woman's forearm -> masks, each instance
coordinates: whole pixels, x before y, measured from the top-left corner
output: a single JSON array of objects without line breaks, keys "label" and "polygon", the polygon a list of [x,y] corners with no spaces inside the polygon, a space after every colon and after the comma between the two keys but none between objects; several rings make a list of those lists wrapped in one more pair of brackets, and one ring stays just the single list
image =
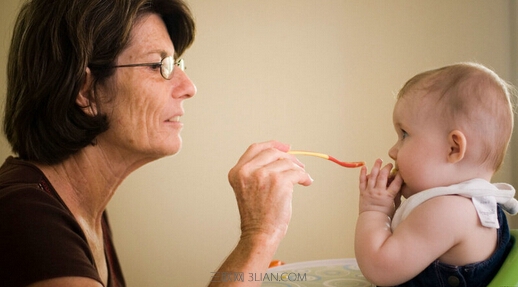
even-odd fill
[{"label": "woman's forearm", "polygon": [[262,282],[256,279],[260,275],[265,273],[278,247],[280,240],[265,235],[252,237],[241,238],[236,247],[221,266],[214,274],[209,285],[210,287],[223,286],[227,287],[234,286],[260,286]]}]

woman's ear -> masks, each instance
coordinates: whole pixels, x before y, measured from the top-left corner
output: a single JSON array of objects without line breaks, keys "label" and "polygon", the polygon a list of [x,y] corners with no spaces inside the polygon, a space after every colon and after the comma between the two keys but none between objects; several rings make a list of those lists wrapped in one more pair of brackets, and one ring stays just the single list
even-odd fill
[{"label": "woman's ear", "polygon": [[86,68],[86,74],[84,82],[82,86],[76,99],[76,104],[82,109],[84,113],[93,117],[93,116],[97,115],[97,108],[92,96],[93,95],[92,84],[93,80],[91,72],[89,68]]},{"label": "woman's ear", "polygon": [[464,134],[459,130],[454,130],[449,133],[448,137],[448,141],[450,146],[450,151],[448,157],[448,162],[452,163],[456,163],[460,161],[464,158],[466,150],[467,144],[466,138]]}]

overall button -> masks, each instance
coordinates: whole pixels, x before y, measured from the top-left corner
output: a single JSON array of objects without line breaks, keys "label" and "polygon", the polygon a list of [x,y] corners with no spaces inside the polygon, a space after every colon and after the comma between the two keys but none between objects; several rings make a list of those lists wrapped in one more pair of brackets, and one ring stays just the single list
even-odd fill
[{"label": "overall button", "polygon": [[460,285],[460,281],[458,277],[454,276],[449,276],[448,278],[448,282],[449,286],[455,287]]}]

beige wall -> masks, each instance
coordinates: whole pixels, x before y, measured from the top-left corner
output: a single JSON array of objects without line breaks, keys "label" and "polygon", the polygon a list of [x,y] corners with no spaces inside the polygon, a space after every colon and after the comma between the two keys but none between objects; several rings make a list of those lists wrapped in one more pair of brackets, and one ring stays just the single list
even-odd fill
[{"label": "beige wall", "polygon": [[[0,115],[3,115],[3,109],[5,105],[6,81],[6,75],[7,55],[9,47],[11,35],[14,24],[14,20],[21,2],[20,0],[1,0],[0,5],[0,76],[0,106],[1,110]],[[2,136],[0,136],[0,156],[3,160],[10,152],[10,148],[2,132]]]},{"label": "beige wall", "polygon": [[[239,233],[239,217],[233,193],[227,182],[227,172],[250,143],[274,139],[292,144],[293,148],[325,152],[344,160],[365,160],[370,167],[378,156],[388,161],[387,151],[396,138],[391,121],[394,94],[407,79],[420,71],[460,61],[478,61],[493,68],[505,79],[517,82],[516,67],[517,38],[511,36],[511,24],[518,25],[509,12],[512,1],[442,1],[429,0],[425,1],[273,0],[252,1],[234,0],[188,0],[197,18],[198,28],[197,40],[185,56],[189,75],[198,86],[198,95],[185,103],[184,147],[180,154],[151,163],[130,176],[120,188],[109,207],[115,238],[129,286],[201,286],[210,280],[211,274],[236,243]],[[295,189],[292,221],[287,235],[275,257],[288,262],[334,258],[353,257],[353,239],[357,208],[357,170],[345,169],[317,158],[302,158],[315,181],[311,187]],[[2,0],[0,61],[2,96],[5,90],[5,58],[13,15],[19,0]],[[511,157],[497,180],[511,181]],[[8,153],[3,141],[1,151],[4,156]]]}]

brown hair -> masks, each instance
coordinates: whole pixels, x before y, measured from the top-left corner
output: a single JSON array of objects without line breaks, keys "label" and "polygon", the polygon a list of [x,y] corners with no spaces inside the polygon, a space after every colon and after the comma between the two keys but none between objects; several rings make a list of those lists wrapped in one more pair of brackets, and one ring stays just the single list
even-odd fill
[{"label": "brown hair", "polygon": [[[100,110],[95,116],[86,115],[76,103],[76,98],[85,80],[87,66],[91,69],[93,77],[93,89],[113,74],[113,69],[107,69],[114,64],[116,57],[128,46],[131,29],[139,17],[147,13],[155,13],[161,16],[164,21],[178,57],[194,42],[195,28],[194,19],[187,5],[181,0],[30,0],[23,5],[15,25],[9,53],[7,72],[7,97],[4,118],[4,132],[14,152],[23,159],[49,164],[58,163],[92,143],[97,135],[107,130],[109,126],[107,118]],[[91,95],[91,102],[96,103],[95,95]]]},{"label": "brown hair", "polygon": [[475,156],[481,165],[486,165],[496,171],[501,166],[507,150],[512,133],[514,120],[512,97],[516,95],[514,87],[499,77],[495,72],[480,64],[467,62],[451,65],[421,73],[408,80],[398,94],[399,99],[409,94],[413,90],[425,91],[426,96],[435,96],[439,115],[445,122],[446,127],[452,129],[461,128],[466,135],[472,147],[477,147]]}]

